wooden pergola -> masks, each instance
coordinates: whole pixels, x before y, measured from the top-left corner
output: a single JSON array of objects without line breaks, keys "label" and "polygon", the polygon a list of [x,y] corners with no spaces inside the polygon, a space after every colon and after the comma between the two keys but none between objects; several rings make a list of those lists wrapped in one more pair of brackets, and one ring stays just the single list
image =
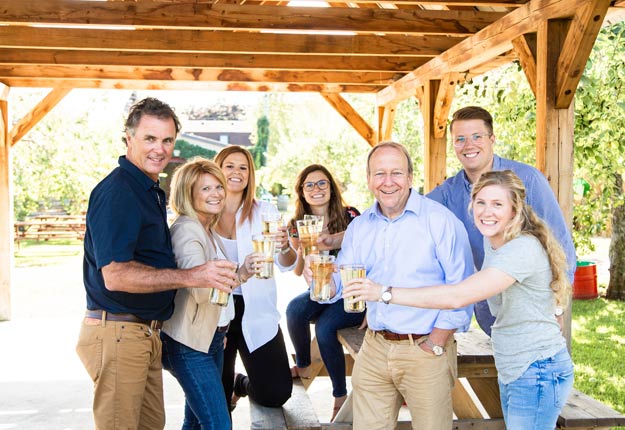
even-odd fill
[{"label": "wooden pergola", "polygon": [[[425,187],[427,191],[443,181],[446,173],[446,125],[456,84],[513,60],[519,60],[537,100],[536,165],[547,176],[567,219],[571,220],[573,160],[573,97],[599,30],[607,16],[625,14],[625,0],[354,0],[350,1],[198,0],[125,0],[115,1],[52,0],[0,0],[0,289],[0,320],[10,318],[11,259],[13,242],[9,154],[14,145],[73,88],[317,92],[352,125],[371,146],[390,137],[396,103],[414,95],[418,98],[425,125]],[[48,95],[23,118],[11,125],[8,118],[8,95],[11,87],[33,87],[52,88]],[[340,94],[344,93],[376,93],[377,120],[373,125],[366,122]]]}]

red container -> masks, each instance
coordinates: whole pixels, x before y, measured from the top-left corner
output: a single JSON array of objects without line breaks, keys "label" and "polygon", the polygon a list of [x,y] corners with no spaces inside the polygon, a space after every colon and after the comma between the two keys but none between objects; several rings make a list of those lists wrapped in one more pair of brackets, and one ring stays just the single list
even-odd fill
[{"label": "red container", "polygon": [[577,265],[576,271],[574,276],[573,291],[573,299],[594,299],[598,297],[596,264],[594,262],[580,261]]}]

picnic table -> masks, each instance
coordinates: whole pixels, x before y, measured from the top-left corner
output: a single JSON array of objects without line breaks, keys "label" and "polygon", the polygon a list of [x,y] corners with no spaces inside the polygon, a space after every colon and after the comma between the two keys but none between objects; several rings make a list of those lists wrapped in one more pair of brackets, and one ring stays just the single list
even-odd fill
[{"label": "picnic table", "polygon": [[14,238],[18,245],[21,241],[29,239],[40,240],[47,240],[55,238],[66,238],[83,240],[86,228],[86,221],[84,215],[40,215],[29,218],[24,221],[18,221],[14,223],[14,227],[15,231]]},{"label": "picnic table", "polygon": [[[477,429],[486,430],[504,430],[505,426],[500,405],[497,376],[490,338],[479,329],[472,329],[465,333],[456,333],[458,378],[452,391],[452,399],[455,418],[453,430]],[[557,422],[557,429],[608,429],[612,427],[625,425],[625,416],[599,401],[574,389]],[[347,351],[346,360],[346,372],[349,376],[363,341],[365,331],[353,327],[337,331],[338,339]],[[353,417],[351,393],[332,423],[323,424],[323,430],[352,430]],[[312,374],[310,379],[301,380],[307,388],[315,377],[325,374],[323,363],[318,355],[318,347],[315,339],[311,345],[312,363]],[[399,421],[397,430],[412,429],[410,421]]]}]

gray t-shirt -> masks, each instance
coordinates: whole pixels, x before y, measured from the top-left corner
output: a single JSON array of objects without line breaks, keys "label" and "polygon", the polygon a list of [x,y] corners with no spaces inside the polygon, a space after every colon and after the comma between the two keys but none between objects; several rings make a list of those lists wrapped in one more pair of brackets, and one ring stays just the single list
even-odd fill
[{"label": "gray t-shirt", "polygon": [[555,298],[550,286],[552,276],[548,257],[540,242],[533,235],[521,235],[495,250],[490,245],[489,241],[484,237],[485,258],[482,269],[493,267],[507,274],[517,280],[514,284],[501,293],[488,299],[489,307],[496,320],[492,328],[492,341],[495,361],[500,381],[505,384],[511,383],[520,377],[534,361],[551,357],[567,346],[559,326],[555,316]]}]

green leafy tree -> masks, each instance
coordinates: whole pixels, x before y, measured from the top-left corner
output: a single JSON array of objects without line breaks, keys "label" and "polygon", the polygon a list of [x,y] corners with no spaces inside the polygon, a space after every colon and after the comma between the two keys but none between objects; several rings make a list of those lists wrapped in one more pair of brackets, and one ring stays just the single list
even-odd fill
[{"label": "green leafy tree", "polygon": [[196,145],[194,145],[183,139],[180,139],[176,141],[175,147],[178,152],[179,150],[178,156],[186,160],[190,159],[197,156],[203,157],[209,159],[213,159],[217,152],[213,150],[206,149]]},{"label": "green leafy tree", "polygon": [[266,154],[268,146],[269,138],[269,119],[264,115],[257,120],[257,141],[255,145],[250,149],[254,162],[256,169],[259,169],[266,165]]}]

